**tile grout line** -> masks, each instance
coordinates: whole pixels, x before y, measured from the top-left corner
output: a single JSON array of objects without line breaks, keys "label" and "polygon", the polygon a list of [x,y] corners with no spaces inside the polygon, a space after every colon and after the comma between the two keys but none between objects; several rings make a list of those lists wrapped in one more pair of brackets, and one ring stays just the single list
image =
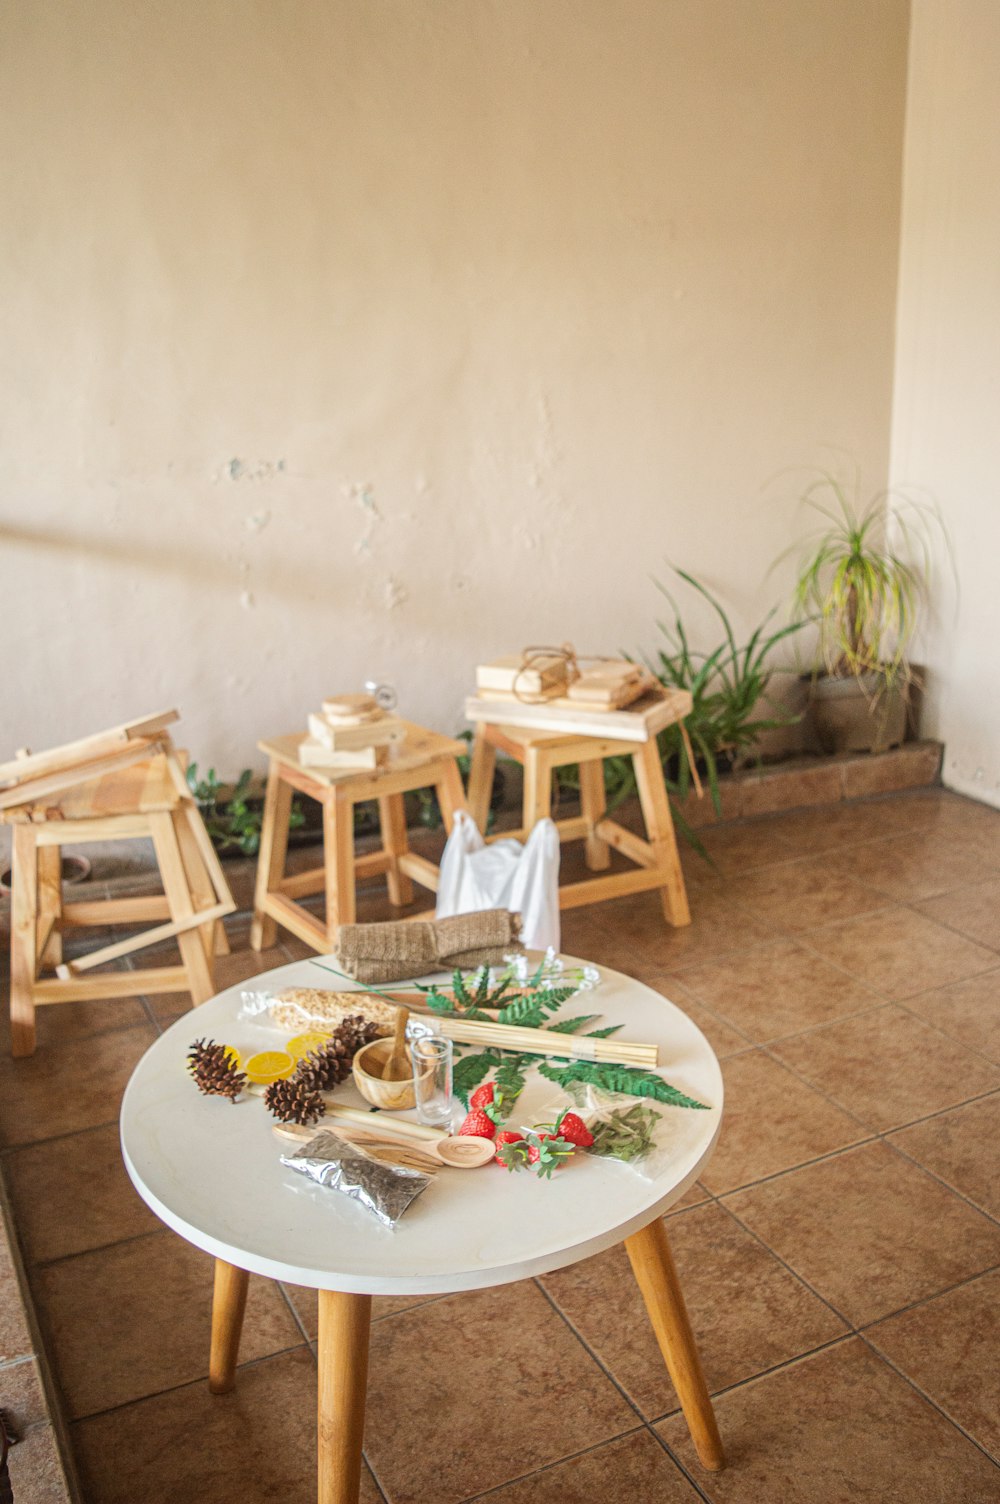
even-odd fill
[{"label": "tile grout line", "polygon": [[593,1349],[542,1282],[539,1277],[533,1277],[532,1281],[539,1290],[554,1312],[563,1322],[576,1339],[642,1423],[646,1424],[646,1419],[637,1403],[633,1400],[622,1384]]},{"label": "tile grout line", "polygon": [[969,1442],[1000,1471],[1000,1458],[993,1454],[944,1409],[941,1403],[925,1392],[916,1381],[870,1341],[864,1332],[859,1331],[855,1334],[876,1359],[896,1374],[902,1380],[952,1427]]},{"label": "tile grout line", "polygon": [[617,1435],[592,1444],[562,1457],[555,1458],[526,1473],[518,1474],[473,1495],[463,1497],[459,1504],[477,1504],[506,1489],[552,1472],[567,1463],[589,1455],[626,1438],[640,1434],[647,1427],[641,1424]]}]

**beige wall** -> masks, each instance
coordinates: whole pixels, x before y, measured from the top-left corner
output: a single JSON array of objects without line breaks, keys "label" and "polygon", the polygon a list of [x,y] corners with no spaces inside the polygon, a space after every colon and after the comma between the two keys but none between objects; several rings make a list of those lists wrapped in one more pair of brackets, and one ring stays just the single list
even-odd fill
[{"label": "beige wall", "polygon": [[252,759],[256,735],[296,724],[323,693],[352,688],[373,671],[398,682],[404,710],[446,730],[458,728],[471,665],[530,640],[573,639],[581,649],[653,646],[657,597],[647,579],[668,554],[717,586],[747,627],[788,581],[762,577],[790,537],[792,484],[759,489],[780,467],[814,461],[827,441],[851,450],[875,486],[887,476],[907,18],[902,0],[218,0],[8,0],[0,11],[1,275],[8,314],[0,404],[3,431],[0,558],[6,635],[3,746],[42,745],[164,703],[180,703],[192,751],[229,772]]},{"label": "beige wall", "polygon": [[922,646],[928,665],[925,719],[929,731],[946,741],[944,777],[951,786],[1000,806],[1000,670],[996,646],[1000,636],[1000,263],[1000,113],[996,89],[1000,68],[1000,6],[993,0],[915,0],[908,105],[892,467],[895,482],[918,481],[937,499],[950,532],[959,587],[956,599],[947,552],[939,547],[935,588],[936,616]]}]

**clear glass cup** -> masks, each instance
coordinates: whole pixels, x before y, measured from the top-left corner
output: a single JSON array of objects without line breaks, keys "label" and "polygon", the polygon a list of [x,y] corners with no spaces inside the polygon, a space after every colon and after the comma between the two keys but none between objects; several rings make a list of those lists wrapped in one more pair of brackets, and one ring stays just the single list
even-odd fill
[{"label": "clear glass cup", "polygon": [[453,1104],[453,1045],[451,1039],[436,1035],[421,1035],[412,1041],[410,1050],[414,1073],[416,1107],[419,1120],[425,1124],[450,1130],[452,1124]]}]

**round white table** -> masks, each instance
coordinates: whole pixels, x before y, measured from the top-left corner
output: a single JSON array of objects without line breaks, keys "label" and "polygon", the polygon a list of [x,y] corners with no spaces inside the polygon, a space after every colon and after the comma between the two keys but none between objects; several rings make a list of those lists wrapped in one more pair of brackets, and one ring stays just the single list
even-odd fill
[{"label": "round white table", "polygon": [[[602,966],[599,987],[563,1005],[564,1013],[598,1012],[626,1038],[658,1044],[660,1068],[671,1083],[709,1107],[708,1111],[664,1107],[669,1146],[668,1165],[651,1181],[624,1166],[581,1155],[547,1181],[490,1165],[478,1171],[443,1169],[392,1231],[362,1207],[282,1167],[279,1156],[291,1148],[276,1137],[262,1099],[246,1094],[236,1103],[198,1093],[185,1066],[194,1038],[210,1037],[249,1052],[282,1046],[285,1038],[270,1027],[237,1020],[243,990],[272,991],[291,985],[347,990],[348,984],[324,971],[321,957],[284,966],[227,990],[181,1017],[144,1055],[131,1077],[121,1109],[121,1141],[126,1168],[140,1196],[165,1224],[216,1259],[209,1383],[213,1393],[227,1392],[234,1383],[249,1271],[319,1291],[319,1504],[356,1504],[360,1479],[371,1296],[449,1293],[512,1282],[564,1267],[623,1241],[700,1458],[710,1470],[724,1466],[715,1420],[661,1217],[693,1183],[710,1155],[720,1127],[723,1092],[720,1067],[704,1036],[681,1010],[650,988]],[[524,1123],[538,1121],[555,1088],[532,1072],[513,1117]],[[349,1106],[366,1106],[350,1081],[337,1088],[337,1100]]]}]

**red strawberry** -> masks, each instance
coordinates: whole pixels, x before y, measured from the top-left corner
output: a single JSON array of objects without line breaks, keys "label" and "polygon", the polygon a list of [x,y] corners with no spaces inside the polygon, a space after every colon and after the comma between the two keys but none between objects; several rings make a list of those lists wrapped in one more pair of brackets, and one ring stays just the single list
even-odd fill
[{"label": "red strawberry", "polygon": [[458,1134],[481,1137],[487,1139],[493,1139],[496,1132],[496,1126],[481,1108],[474,1108],[469,1113],[458,1130]]},{"label": "red strawberry", "polygon": [[524,1141],[524,1136],[517,1132],[506,1129],[502,1129],[496,1133],[495,1142],[495,1146],[498,1152],[503,1145]]},{"label": "red strawberry", "polygon": [[478,1087],[471,1097],[471,1107],[484,1109],[494,1102],[495,1085],[492,1081]]},{"label": "red strawberry", "polygon": [[555,1126],[557,1135],[568,1141],[578,1148],[588,1148],[594,1143],[594,1137],[582,1119],[575,1113],[570,1110],[561,1115]]},{"label": "red strawberry", "polygon": [[528,1146],[523,1136],[519,1133],[504,1129],[498,1132],[495,1141],[495,1154],[496,1162],[500,1163],[509,1171],[521,1168],[525,1165]]},{"label": "red strawberry", "polygon": [[558,1135],[543,1133],[537,1135],[537,1142],[529,1146],[528,1155],[528,1163],[537,1167],[536,1172],[541,1178],[550,1178],[553,1172],[560,1167],[574,1152],[574,1147],[569,1141]]}]

